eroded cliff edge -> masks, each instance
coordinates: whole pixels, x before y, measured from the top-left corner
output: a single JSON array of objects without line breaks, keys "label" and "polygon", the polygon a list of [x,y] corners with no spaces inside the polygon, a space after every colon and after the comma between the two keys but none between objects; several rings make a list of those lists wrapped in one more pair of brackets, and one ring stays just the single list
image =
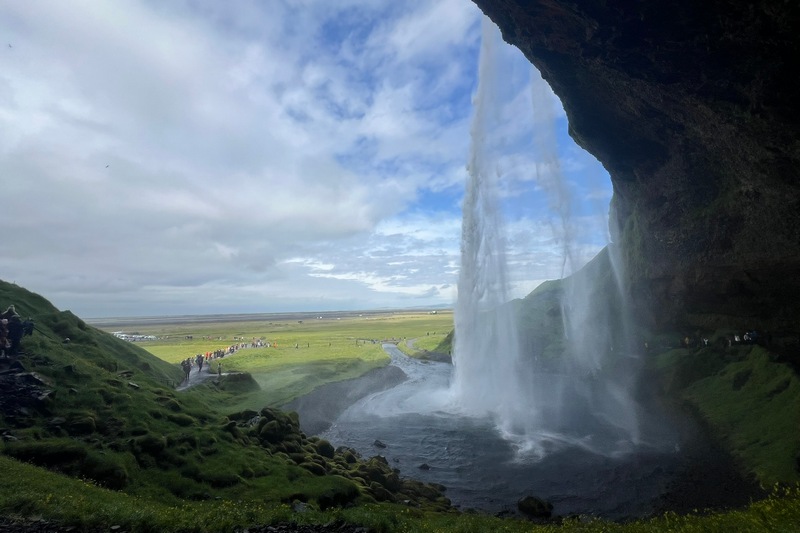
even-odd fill
[{"label": "eroded cliff edge", "polygon": [[650,327],[724,327],[796,330],[800,309],[800,123],[798,57],[800,50],[800,4],[781,1],[741,1],[609,2],[601,0],[473,0],[501,28],[505,40],[518,47],[539,70],[565,105],[573,138],[602,162],[613,181],[612,216],[618,220],[633,300]]}]

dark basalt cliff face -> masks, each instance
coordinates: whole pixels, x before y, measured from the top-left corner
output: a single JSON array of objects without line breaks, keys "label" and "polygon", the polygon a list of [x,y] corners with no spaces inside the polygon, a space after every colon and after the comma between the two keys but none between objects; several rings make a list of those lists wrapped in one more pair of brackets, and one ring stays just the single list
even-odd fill
[{"label": "dark basalt cliff face", "polygon": [[800,324],[800,121],[800,59],[800,3],[778,0],[735,1],[681,0],[670,2],[587,0],[473,0],[501,28],[505,40],[519,48],[541,72],[565,105],[573,138],[601,161],[610,173],[614,188],[612,215],[619,223],[633,299],[650,327],[746,327],[796,330]]}]

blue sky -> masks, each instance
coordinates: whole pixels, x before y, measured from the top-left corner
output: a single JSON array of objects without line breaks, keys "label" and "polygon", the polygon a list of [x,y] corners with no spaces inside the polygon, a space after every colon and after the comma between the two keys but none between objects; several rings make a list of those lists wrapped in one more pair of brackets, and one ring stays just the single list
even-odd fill
[{"label": "blue sky", "polygon": [[[0,9],[0,167],[4,201],[4,250],[0,257],[0,278],[23,286],[84,317],[354,309],[451,305],[455,302],[460,240],[460,208],[469,157],[472,102],[477,88],[482,14],[470,0],[214,1],[79,0],[1,3]],[[569,140],[563,109],[549,90],[531,89],[531,66],[517,50],[498,42],[496,122],[491,132],[507,225],[513,296],[523,296],[543,280],[560,276],[563,229],[555,204],[568,205],[569,245],[585,262],[605,243],[610,184],[603,167]],[[534,140],[544,137],[559,160],[555,166]]]}]

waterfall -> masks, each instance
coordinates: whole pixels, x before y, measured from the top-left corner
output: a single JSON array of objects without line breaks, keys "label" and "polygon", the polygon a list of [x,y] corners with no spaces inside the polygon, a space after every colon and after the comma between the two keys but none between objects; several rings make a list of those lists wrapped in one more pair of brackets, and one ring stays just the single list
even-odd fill
[{"label": "waterfall", "polygon": [[516,303],[509,302],[505,235],[501,204],[502,173],[496,159],[507,139],[493,135],[507,117],[501,117],[504,86],[498,49],[501,39],[496,26],[484,16],[479,64],[479,80],[474,102],[468,175],[463,206],[461,259],[455,315],[454,376],[450,391],[461,412],[472,416],[489,417],[503,436],[517,445],[519,450],[539,457],[564,445],[580,446],[603,454],[623,451],[638,440],[637,407],[631,396],[635,367],[630,356],[629,334],[615,248],[611,246],[584,268],[575,237],[569,190],[562,174],[554,127],[551,93],[537,71],[531,78],[531,92],[535,115],[536,182],[549,200],[550,213],[555,213],[554,235],[562,251],[561,282],[556,291],[564,340],[560,345],[560,355],[555,361],[523,349]]},{"label": "waterfall", "polygon": [[493,33],[498,31],[488,19],[484,18],[482,26],[482,45],[479,63],[479,84],[474,103],[474,112],[471,130],[472,146],[468,168],[468,179],[463,206],[461,261],[455,317],[455,368],[454,391],[462,406],[469,414],[498,414],[519,401],[518,391],[514,390],[514,354],[519,352],[516,324],[507,305],[507,273],[502,214],[499,208],[496,174],[491,167],[490,144],[487,135],[496,101],[493,83],[497,78],[495,59],[497,39]]}]

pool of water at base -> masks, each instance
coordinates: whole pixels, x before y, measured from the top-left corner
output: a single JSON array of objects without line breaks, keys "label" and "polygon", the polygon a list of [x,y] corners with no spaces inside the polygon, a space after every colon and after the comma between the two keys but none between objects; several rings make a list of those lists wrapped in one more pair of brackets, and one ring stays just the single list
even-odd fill
[{"label": "pool of water at base", "polygon": [[501,437],[490,419],[464,416],[436,409],[452,375],[452,365],[418,361],[406,357],[394,346],[386,345],[394,365],[400,366],[409,377],[407,381],[387,390],[372,394],[351,405],[321,436],[338,446],[342,445],[354,448],[365,457],[381,455],[403,476],[447,486],[446,495],[460,509],[475,509],[490,513],[515,512],[517,500],[532,495],[553,503],[555,515],[585,514],[617,519],[649,515],[682,464],[677,444],[664,435],[660,435],[658,446],[640,443],[611,453],[598,453],[584,443],[548,440],[553,444],[546,453],[524,454],[517,445]]}]

